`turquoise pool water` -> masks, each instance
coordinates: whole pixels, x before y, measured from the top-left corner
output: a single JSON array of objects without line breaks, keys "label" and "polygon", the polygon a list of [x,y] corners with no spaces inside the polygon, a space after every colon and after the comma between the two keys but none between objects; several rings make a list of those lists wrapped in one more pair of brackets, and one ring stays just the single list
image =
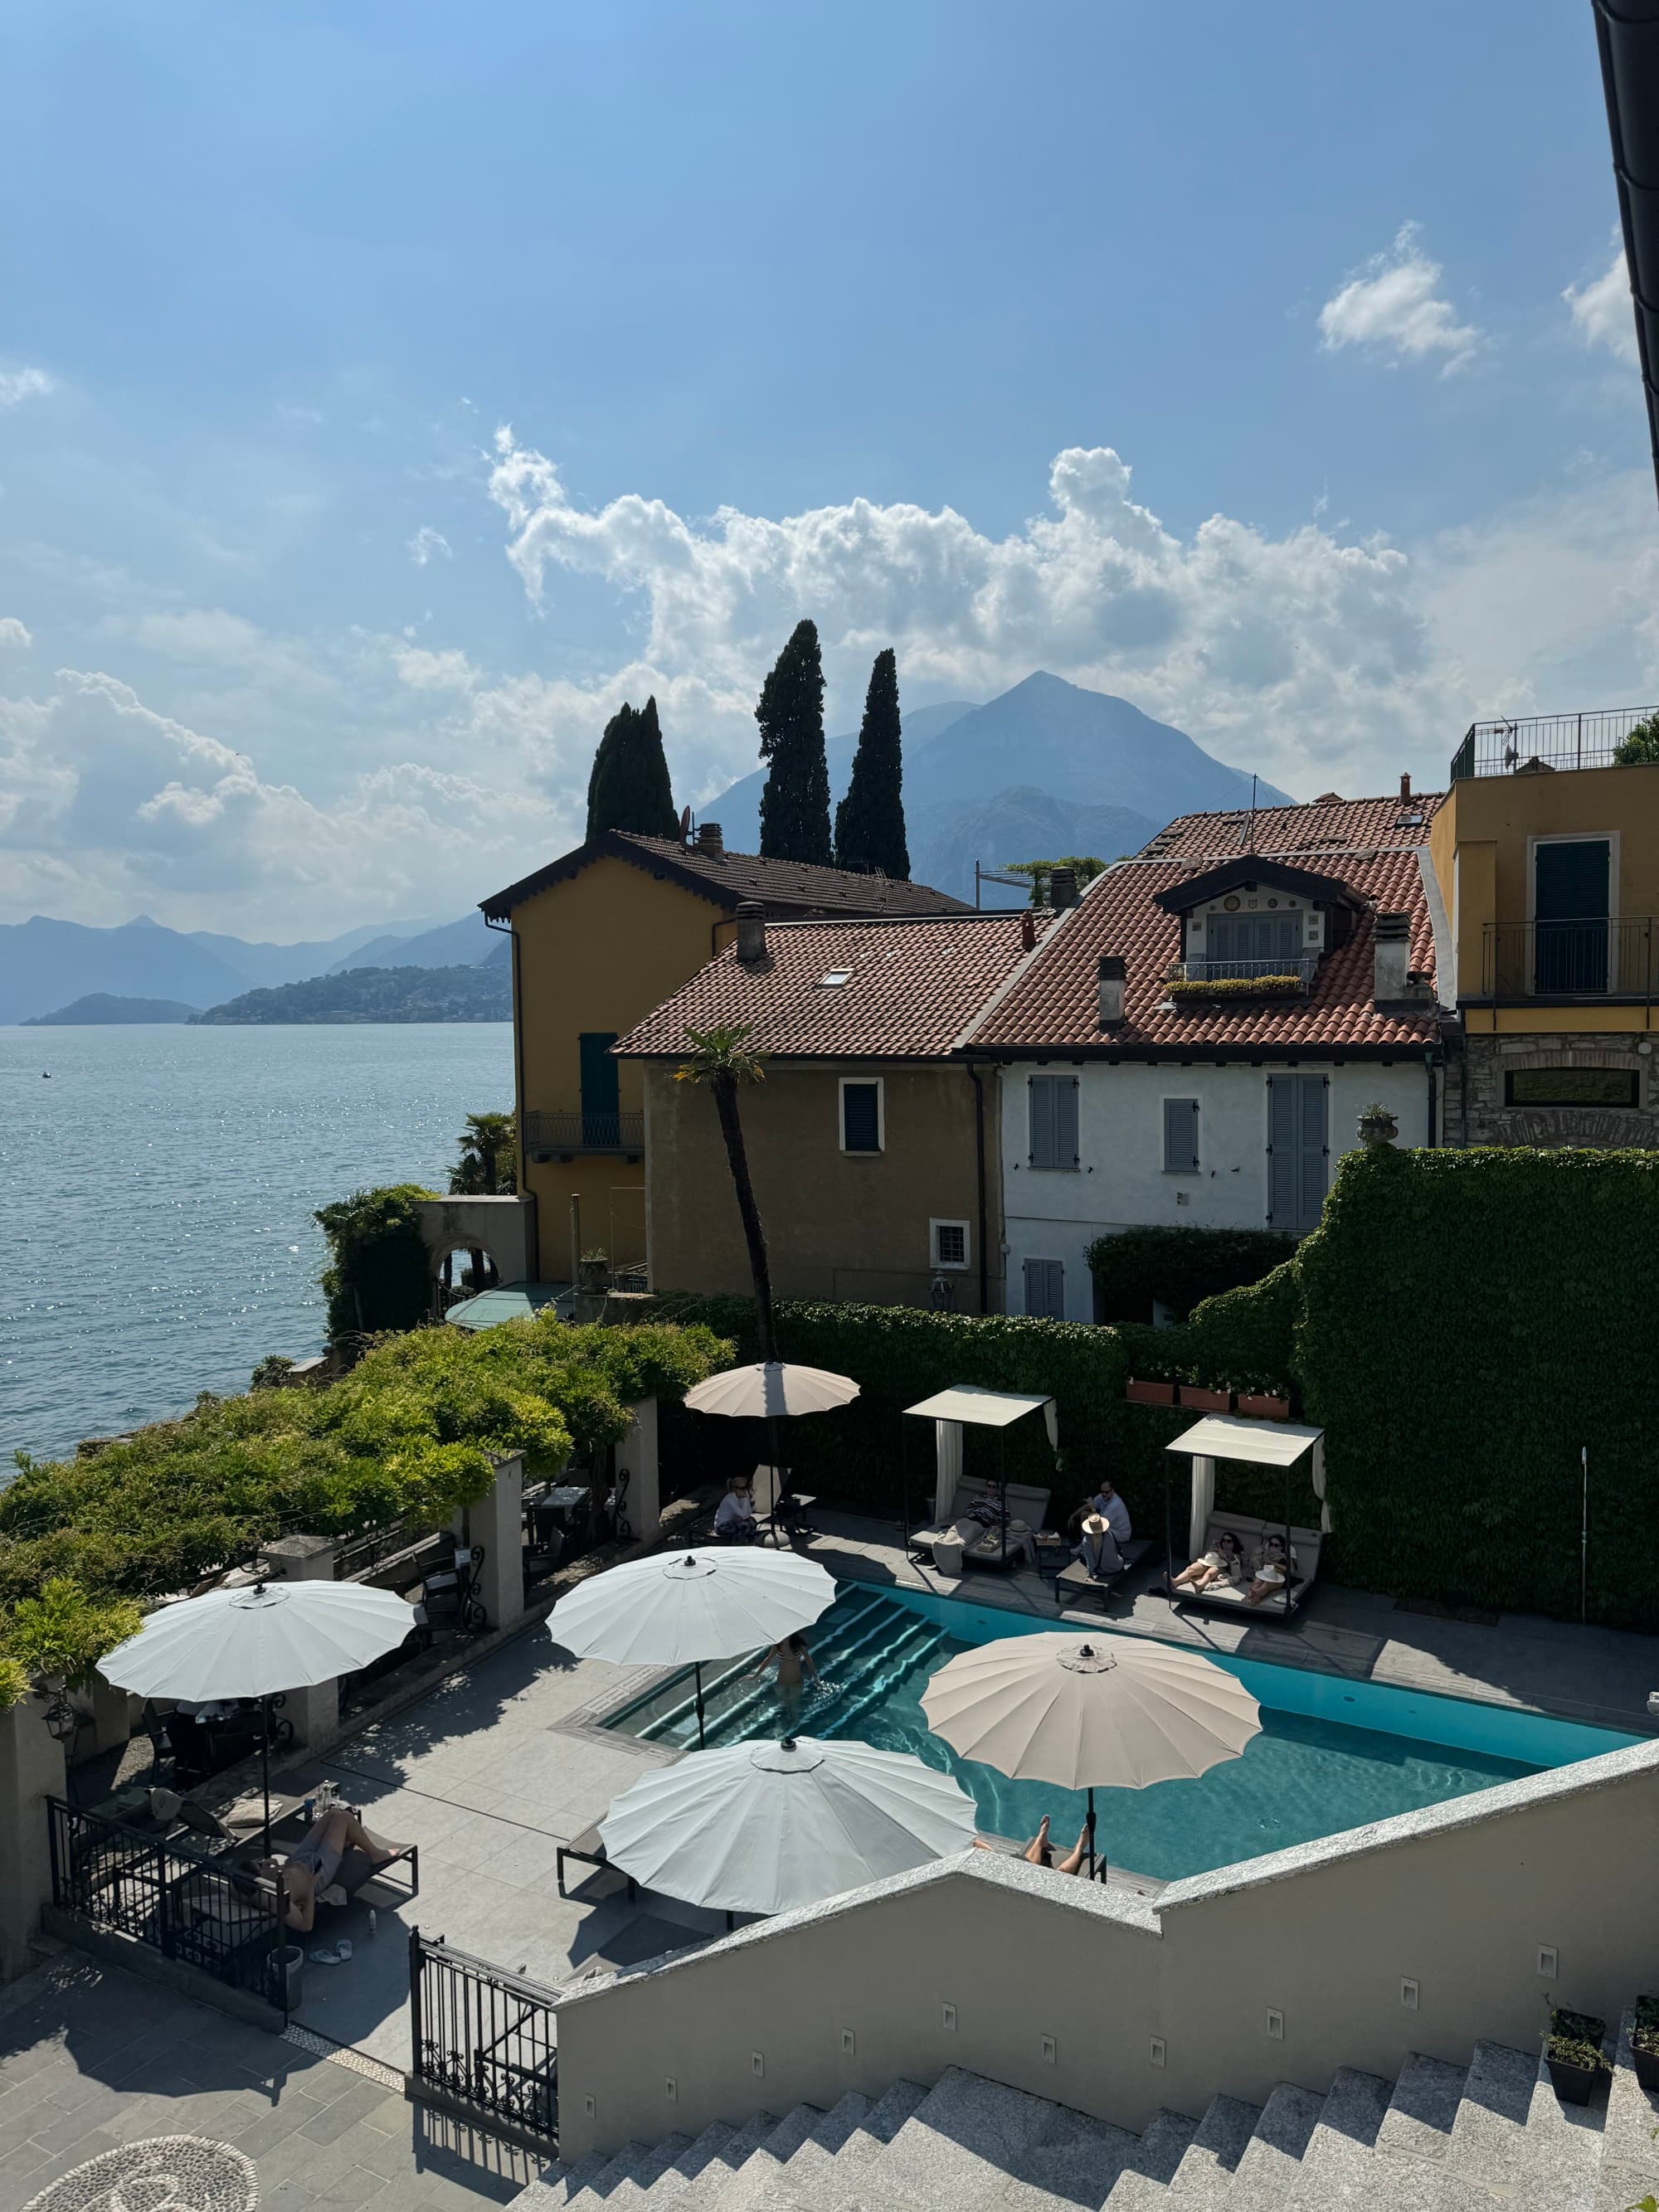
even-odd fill
[{"label": "turquoise pool water", "polygon": [[[1217,1657],[1261,1702],[1263,1732],[1240,1757],[1194,1780],[1096,1792],[1098,1845],[1115,1865],[1163,1880],[1177,1879],[1438,1802],[1640,1740],[1604,1729],[1268,1663]],[[806,1635],[823,1680],[789,1714],[769,1684],[745,1678],[749,1662],[704,1669],[709,1743],[784,1734],[843,1735],[916,1756],[955,1774],[974,1798],[983,1828],[1006,1836],[1030,1837],[1046,1812],[1063,1847],[1074,1840],[1086,1809],[1083,1796],[1043,1784],[1014,1782],[983,1765],[960,1759],[928,1732],[920,1703],[929,1678],[959,1650],[1004,1636],[1053,1631],[1053,1622],[951,1600],[843,1583],[834,1606]],[[696,1741],[689,1672],[612,1717],[610,1726],[678,1746]]]}]

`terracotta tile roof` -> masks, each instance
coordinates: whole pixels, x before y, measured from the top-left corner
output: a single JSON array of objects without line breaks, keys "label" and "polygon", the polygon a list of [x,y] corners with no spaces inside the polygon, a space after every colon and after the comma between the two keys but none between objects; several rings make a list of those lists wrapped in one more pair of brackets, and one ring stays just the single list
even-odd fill
[{"label": "terracotta tile roof", "polygon": [[[1410,918],[1410,966],[1433,979],[1435,962],[1431,923],[1416,849],[1400,848],[1368,855],[1323,854],[1320,872],[1337,878],[1367,902],[1349,940],[1324,956],[1306,999],[1173,1007],[1165,998],[1164,971],[1180,957],[1180,920],[1154,905],[1154,895],[1212,872],[1213,853],[1186,861],[1125,860],[1099,877],[1038,951],[1016,983],[974,1031],[970,1044],[978,1049],[1088,1047],[1118,1054],[1195,1048],[1210,1056],[1218,1049],[1413,1048],[1434,1041],[1435,1007],[1380,1012],[1372,1005],[1376,912],[1401,912]],[[1124,1022],[1109,1033],[1099,1030],[1097,1016],[1097,958],[1107,953],[1123,957],[1127,969]]]},{"label": "terracotta tile roof", "polygon": [[927,915],[970,913],[963,902],[925,885],[801,863],[685,845],[678,841],[611,830],[481,902],[485,915],[503,920],[517,905],[556,882],[567,879],[604,854],[621,858],[648,872],[665,874],[729,910],[743,899],[759,899],[771,914],[799,917],[819,915]]},{"label": "terracotta tile roof", "polygon": [[[768,925],[766,962],[759,967],[745,967],[731,947],[617,1042],[619,1057],[677,1057],[684,1054],[686,1028],[744,1023],[754,1049],[779,1056],[902,1059],[943,1057],[1027,956],[1022,938],[1022,912],[933,920]],[[841,972],[848,981],[829,985],[823,978]]]},{"label": "terracotta tile roof", "polygon": [[1229,858],[1248,848],[1265,855],[1376,849],[1426,844],[1429,823],[1444,794],[1420,793],[1404,799],[1396,797],[1344,800],[1331,793],[1310,802],[1259,809],[1252,818],[1249,809],[1190,814],[1176,818],[1142,848],[1138,859]]}]

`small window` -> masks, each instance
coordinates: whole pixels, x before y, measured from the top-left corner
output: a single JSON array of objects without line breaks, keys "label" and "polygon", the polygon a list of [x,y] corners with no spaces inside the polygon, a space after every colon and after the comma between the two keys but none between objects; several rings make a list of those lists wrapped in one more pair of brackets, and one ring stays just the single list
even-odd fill
[{"label": "small window", "polygon": [[865,1080],[842,1079],[840,1085],[842,1151],[850,1154],[876,1154],[884,1149],[884,1134],[882,1084],[880,1079]]},{"label": "small window", "polygon": [[1035,1169],[1075,1170],[1079,1165],[1078,1081],[1073,1076],[1032,1076],[1028,1080],[1029,1164]]},{"label": "small window", "polygon": [[1639,1106],[1639,1077],[1637,1070],[1588,1066],[1509,1070],[1505,1075],[1505,1103],[1508,1106],[1633,1108]]},{"label": "small window", "polygon": [[969,1224],[965,1220],[934,1220],[930,1223],[931,1265],[937,1269],[966,1269],[969,1263]]},{"label": "small window", "polygon": [[821,988],[840,988],[850,980],[851,970],[836,969],[827,972],[821,979]]},{"label": "small window", "polygon": [[1188,1098],[1167,1098],[1164,1100],[1164,1171],[1191,1174],[1199,1169],[1198,1134],[1199,1122],[1199,1101]]},{"label": "small window", "polygon": [[1028,1316],[1064,1320],[1064,1263],[1058,1259],[1027,1258],[1024,1262],[1025,1312]]}]

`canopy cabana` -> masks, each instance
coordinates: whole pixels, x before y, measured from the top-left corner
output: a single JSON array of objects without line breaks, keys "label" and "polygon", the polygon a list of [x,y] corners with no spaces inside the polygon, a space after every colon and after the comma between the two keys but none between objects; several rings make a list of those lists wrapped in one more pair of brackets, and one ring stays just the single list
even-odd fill
[{"label": "canopy cabana", "polygon": [[[1007,1554],[1006,1437],[1009,1426],[1038,1411],[1043,1414],[1050,1449],[1058,1453],[1058,1410],[1053,1396],[994,1391],[979,1385],[962,1384],[949,1387],[903,1410],[906,1414],[934,1422],[936,1456],[935,1521],[941,1524],[951,1522],[963,1474],[963,1431],[969,1425],[998,1431],[1000,1441],[998,1483],[1001,1561],[1006,1565]],[[907,1445],[903,1455],[903,1540],[908,1552],[911,1535]]]},{"label": "canopy cabana", "polygon": [[[1282,1469],[1285,1482],[1283,1525],[1287,1558],[1298,1532],[1316,1546],[1319,1537],[1330,1533],[1332,1523],[1326,1496],[1322,1428],[1230,1414],[1206,1415],[1167,1446],[1168,1455],[1184,1454],[1192,1459],[1188,1559],[1198,1559],[1204,1550],[1215,1512],[1215,1462],[1221,1459]],[[1307,1473],[1321,1508],[1319,1530],[1296,1530],[1291,1519],[1293,1484],[1298,1469]],[[1172,1603],[1176,1597],[1171,1586],[1176,1571],[1172,1462],[1166,1458],[1165,1504],[1167,1583]],[[1287,1616],[1296,1602],[1287,1583],[1283,1609]],[[1182,1602],[1204,1601],[1184,1591]]]}]

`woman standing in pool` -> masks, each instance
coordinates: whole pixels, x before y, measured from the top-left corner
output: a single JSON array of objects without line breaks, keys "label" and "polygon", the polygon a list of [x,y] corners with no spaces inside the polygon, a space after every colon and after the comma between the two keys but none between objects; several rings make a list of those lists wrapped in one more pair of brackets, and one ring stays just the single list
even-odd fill
[{"label": "woman standing in pool", "polygon": [[799,1714],[804,1697],[803,1668],[817,1686],[821,1679],[804,1636],[798,1632],[771,1647],[748,1679],[759,1676],[769,1664],[775,1669],[775,1685],[779,1703],[787,1721],[792,1721]]}]

